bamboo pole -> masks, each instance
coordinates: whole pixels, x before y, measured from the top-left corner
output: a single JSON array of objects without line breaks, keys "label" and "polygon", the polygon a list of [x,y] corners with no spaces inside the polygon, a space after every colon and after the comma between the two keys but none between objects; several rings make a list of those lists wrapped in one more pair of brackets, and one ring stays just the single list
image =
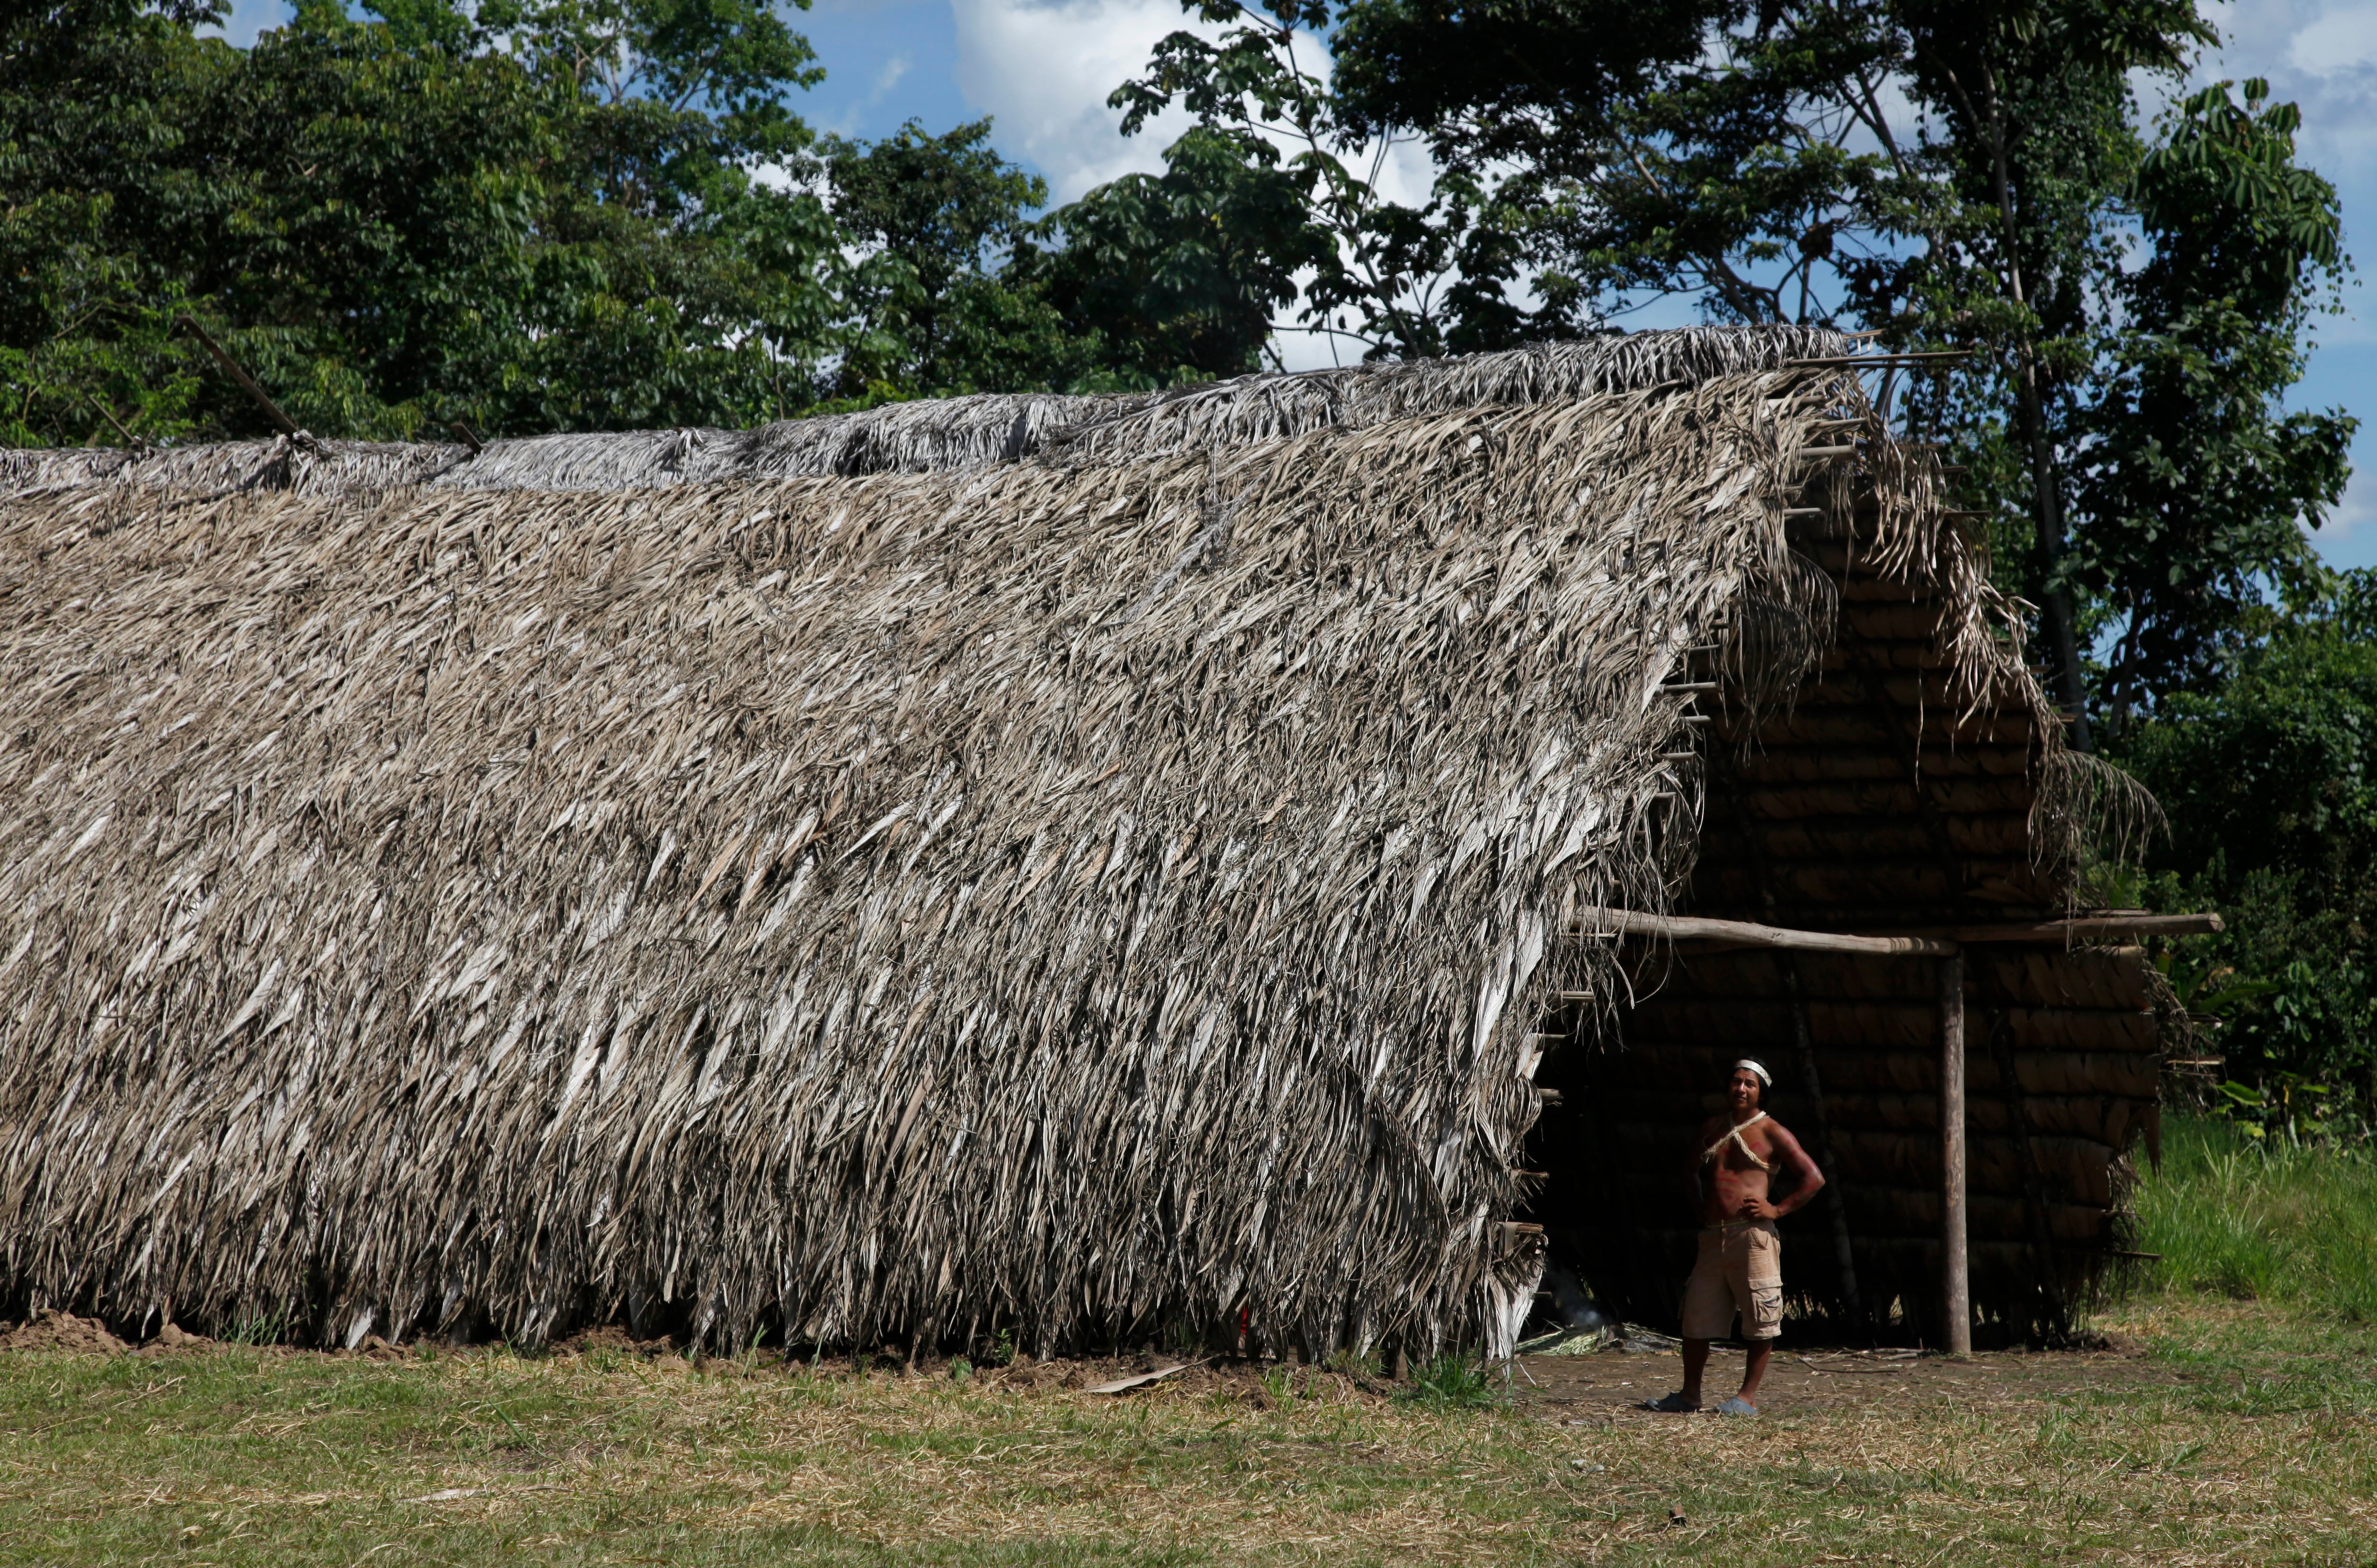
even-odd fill
[{"label": "bamboo pole", "polygon": [[1572,936],[1635,935],[1745,947],[1875,955],[1944,956],[1969,943],[2039,943],[2132,940],[2145,937],[2218,933],[2226,928],[2218,914],[2084,917],[2059,921],[1926,928],[1886,935],[1858,935],[1810,931],[1724,919],[1657,916],[1605,908],[1582,910],[1568,933]]},{"label": "bamboo pole", "polygon": [[1953,943],[2029,943],[2129,941],[2150,936],[2176,936],[2219,933],[2226,924],[2216,912],[2189,915],[2089,916],[2046,922],[1977,925],[1917,928],[1901,934],[1932,938]]},{"label": "bamboo pole", "polygon": [[1942,1157],[1943,1310],[1946,1349],[1952,1354],[1969,1355],[1972,1347],[1968,1259],[1967,1255],[1964,965],[1961,953],[1953,950],[1938,963],[1940,1044],[1939,1114]]},{"label": "bamboo pole", "polygon": [[1881,956],[1903,955],[1945,956],[1958,951],[1952,942],[1926,937],[1869,937],[1809,931],[1722,919],[1657,916],[1608,908],[1583,909],[1568,934],[1582,937],[1624,935],[1664,937],[1679,940],[1712,940],[1736,946]]},{"label": "bamboo pole", "polygon": [[1862,369],[1917,366],[1972,357],[1972,350],[1945,350],[1941,351],[1905,351],[1881,353],[1797,359],[1786,362],[1789,368],[1838,366]]}]

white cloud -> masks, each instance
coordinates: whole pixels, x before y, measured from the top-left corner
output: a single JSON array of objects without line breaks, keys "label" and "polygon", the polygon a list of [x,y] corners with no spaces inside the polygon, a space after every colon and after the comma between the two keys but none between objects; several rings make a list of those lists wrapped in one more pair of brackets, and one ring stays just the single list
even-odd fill
[{"label": "white cloud", "polygon": [[1119,136],[1120,112],[1106,108],[1105,100],[1125,80],[1144,73],[1153,46],[1163,36],[1191,25],[1176,0],[951,0],[957,35],[959,87],[970,102],[995,116],[997,140],[1002,150],[1027,158],[1048,177],[1054,201],[1064,203],[1126,174],[1161,170],[1161,150],[1187,128],[1189,118],[1176,107],[1132,138]]},{"label": "white cloud", "polygon": [[[996,118],[996,139],[1003,151],[1027,159],[1049,179],[1053,202],[1063,203],[1123,174],[1161,170],[1162,153],[1192,122],[1177,106],[1158,116],[1135,138],[1119,136],[1121,113],[1106,106],[1106,98],[1127,79],[1144,74],[1155,43],[1176,30],[1216,32],[1185,14],[1177,0],[951,0],[957,26],[959,83],[969,102]],[[1348,160],[1385,199],[1414,205],[1426,203],[1436,172],[1425,148],[1408,140]],[[1359,361],[1366,346],[1355,338],[1290,329],[1275,335],[1272,347],[1286,368],[1299,371]],[[1326,78],[1331,61],[1317,39],[1298,37],[1298,65]]]},{"label": "white cloud", "polygon": [[2377,567],[2377,474],[2365,466],[2357,468],[2338,507],[2321,528],[2309,533],[2311,544],[2329,566],[2339,569]]},{"label": "white cloud", "polygon": [[2362,4],[2337,6],[2320,14],[2292,33],[2287,52],[2288,65],[2309,76],[2324,78],[2368,66],[2377,58],[2377,5]]},{"label": "white cloud", "polygon": [[913,62],[906,53],[894,55],[886,61],[871,85],[866,99],[868,105],[879,103],[911,70]]},{"label": "white cloud", "polygon": [[865,93],[846,102],[839,111],[814,123],[835,134],[845,137],[856,137],[871,114],[912,72],[914,61],[910,54],[903,51],[886,59],[878,68]]},{"label": "white cloud", "polygon": [[2230,4],[2207,6],[2207,15],[2222,33],[2222,44],[2201,60],[2193,75],[2197,82],[2260,77],[2270,80],[2275,98],[2299,102],[2305,117],[2299,143],[2303,156],[2332,177],[2368,185],[2362,166],[2377,145],[2377,0],[2348,0],[2325,5],[2315,0],[2263,0],[2256,4]]}]

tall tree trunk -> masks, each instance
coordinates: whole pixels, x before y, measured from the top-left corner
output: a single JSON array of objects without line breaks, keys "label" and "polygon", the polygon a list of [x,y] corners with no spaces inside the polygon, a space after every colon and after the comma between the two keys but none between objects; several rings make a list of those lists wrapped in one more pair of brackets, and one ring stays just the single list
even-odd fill
[{"label": "tall tree trunk", "polygon": [[[2093,749],[2071,599],[2059,579],[2065,541],[2050,436],[2040,385],[2036,339],[2025,324],[2017,339],[2017,415],[2031,458],[2034,516],[2043,588],[2042,615],[2054,668],[2052,673],[2057,697],[2071,714],[2070,742],[2083,753]],[[1984,64],[1982,77],[1993,186],[2002,227],[2007,285],[2016,306],[2027,313],[2018,240],[2019,231],[2012,197],[2001,100],[1992,73]]]},{"label": "tall tree trunk", "polygon": [[2054,665],[2052,675],[2057,699],[2072,715],[2070,742],[2083,752],[2093,750],[2070,595],[2058,581],[2065,543],[2053,458],[2037,377],[2035,346],[2026,330],[2020,341],[2019,416],[2030,451],[2034,488],[2033,515],[2037,533],[2039,566],[2043,583],[2042,617]]}]

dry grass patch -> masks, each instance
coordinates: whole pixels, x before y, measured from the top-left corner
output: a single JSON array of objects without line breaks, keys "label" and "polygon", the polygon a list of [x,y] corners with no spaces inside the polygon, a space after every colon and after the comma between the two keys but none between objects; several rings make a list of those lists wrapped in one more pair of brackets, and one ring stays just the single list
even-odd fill
[{"label": "dry grass patch", "polygon": [[[231,1347],[125,1357],[23,1351],[0,1359],[0,1561],[70,1563],[491,1562],[1365,1563],[2134,1562],[2357,1562],[2377,1536],[2377,1401],[2365,1335],[2247,1307],[2156,1305],[2120,1324],[2156,1346],[2132,1363],[2016,1357],[1827,1404],[1780,1399],[1760,1422],[1662,1418],[1571,1404],[1443,1412],[1370,1395],[1335,1376],[1218,1376],[1114,1399],[1001,1378],[821,1376],[619,1353],[532,1359],[496,1352],[380,1361]],[[1630,1358],[1647,1382],[1667,1371],[1657,1358]]]}]

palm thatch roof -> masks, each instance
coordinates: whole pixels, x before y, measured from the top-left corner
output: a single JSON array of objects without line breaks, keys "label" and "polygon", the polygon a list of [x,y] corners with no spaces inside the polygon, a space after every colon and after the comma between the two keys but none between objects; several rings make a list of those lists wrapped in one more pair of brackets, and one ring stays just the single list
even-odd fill
[{"label": "palm thatch roof", "polygon": [[[1624,995],[1618,952],[1559,935],[1580,906],[1667,907],[1691,875],[1703,766],[1677,679],[1710,658],[1750,701],[1795,689],[1832,638],[1836,582],[1792,541],[1809,505],[1874,569],[1941,594],[1940,668],[1963,702],[2047,713],[1974,549],[1937,509],[1929,461],[1890,445],[1842,371],[1791,364],[1849,346],[1831,334],[1704,330],[1126,400],[965,399],[747,432],[547,438],[460,449],[261,443],[151,455],[12,454],[0,547],[0,1297],[130,1319],[269,1320],[320,1338],[491,1326],[527,1341],[617,1313],[705,1338],[854,1345],[1007,1333],[1034,1351],[1183,1333],[1323,1346],[1509,1344],[1535,1284],[1540,1254],[1515,1231],[1545,1020],[1573,994]],[[1867,443],[1810,491],[1807,452]],[[2025,777],[2045,777],[2058,742],[2045,722]]]}]

